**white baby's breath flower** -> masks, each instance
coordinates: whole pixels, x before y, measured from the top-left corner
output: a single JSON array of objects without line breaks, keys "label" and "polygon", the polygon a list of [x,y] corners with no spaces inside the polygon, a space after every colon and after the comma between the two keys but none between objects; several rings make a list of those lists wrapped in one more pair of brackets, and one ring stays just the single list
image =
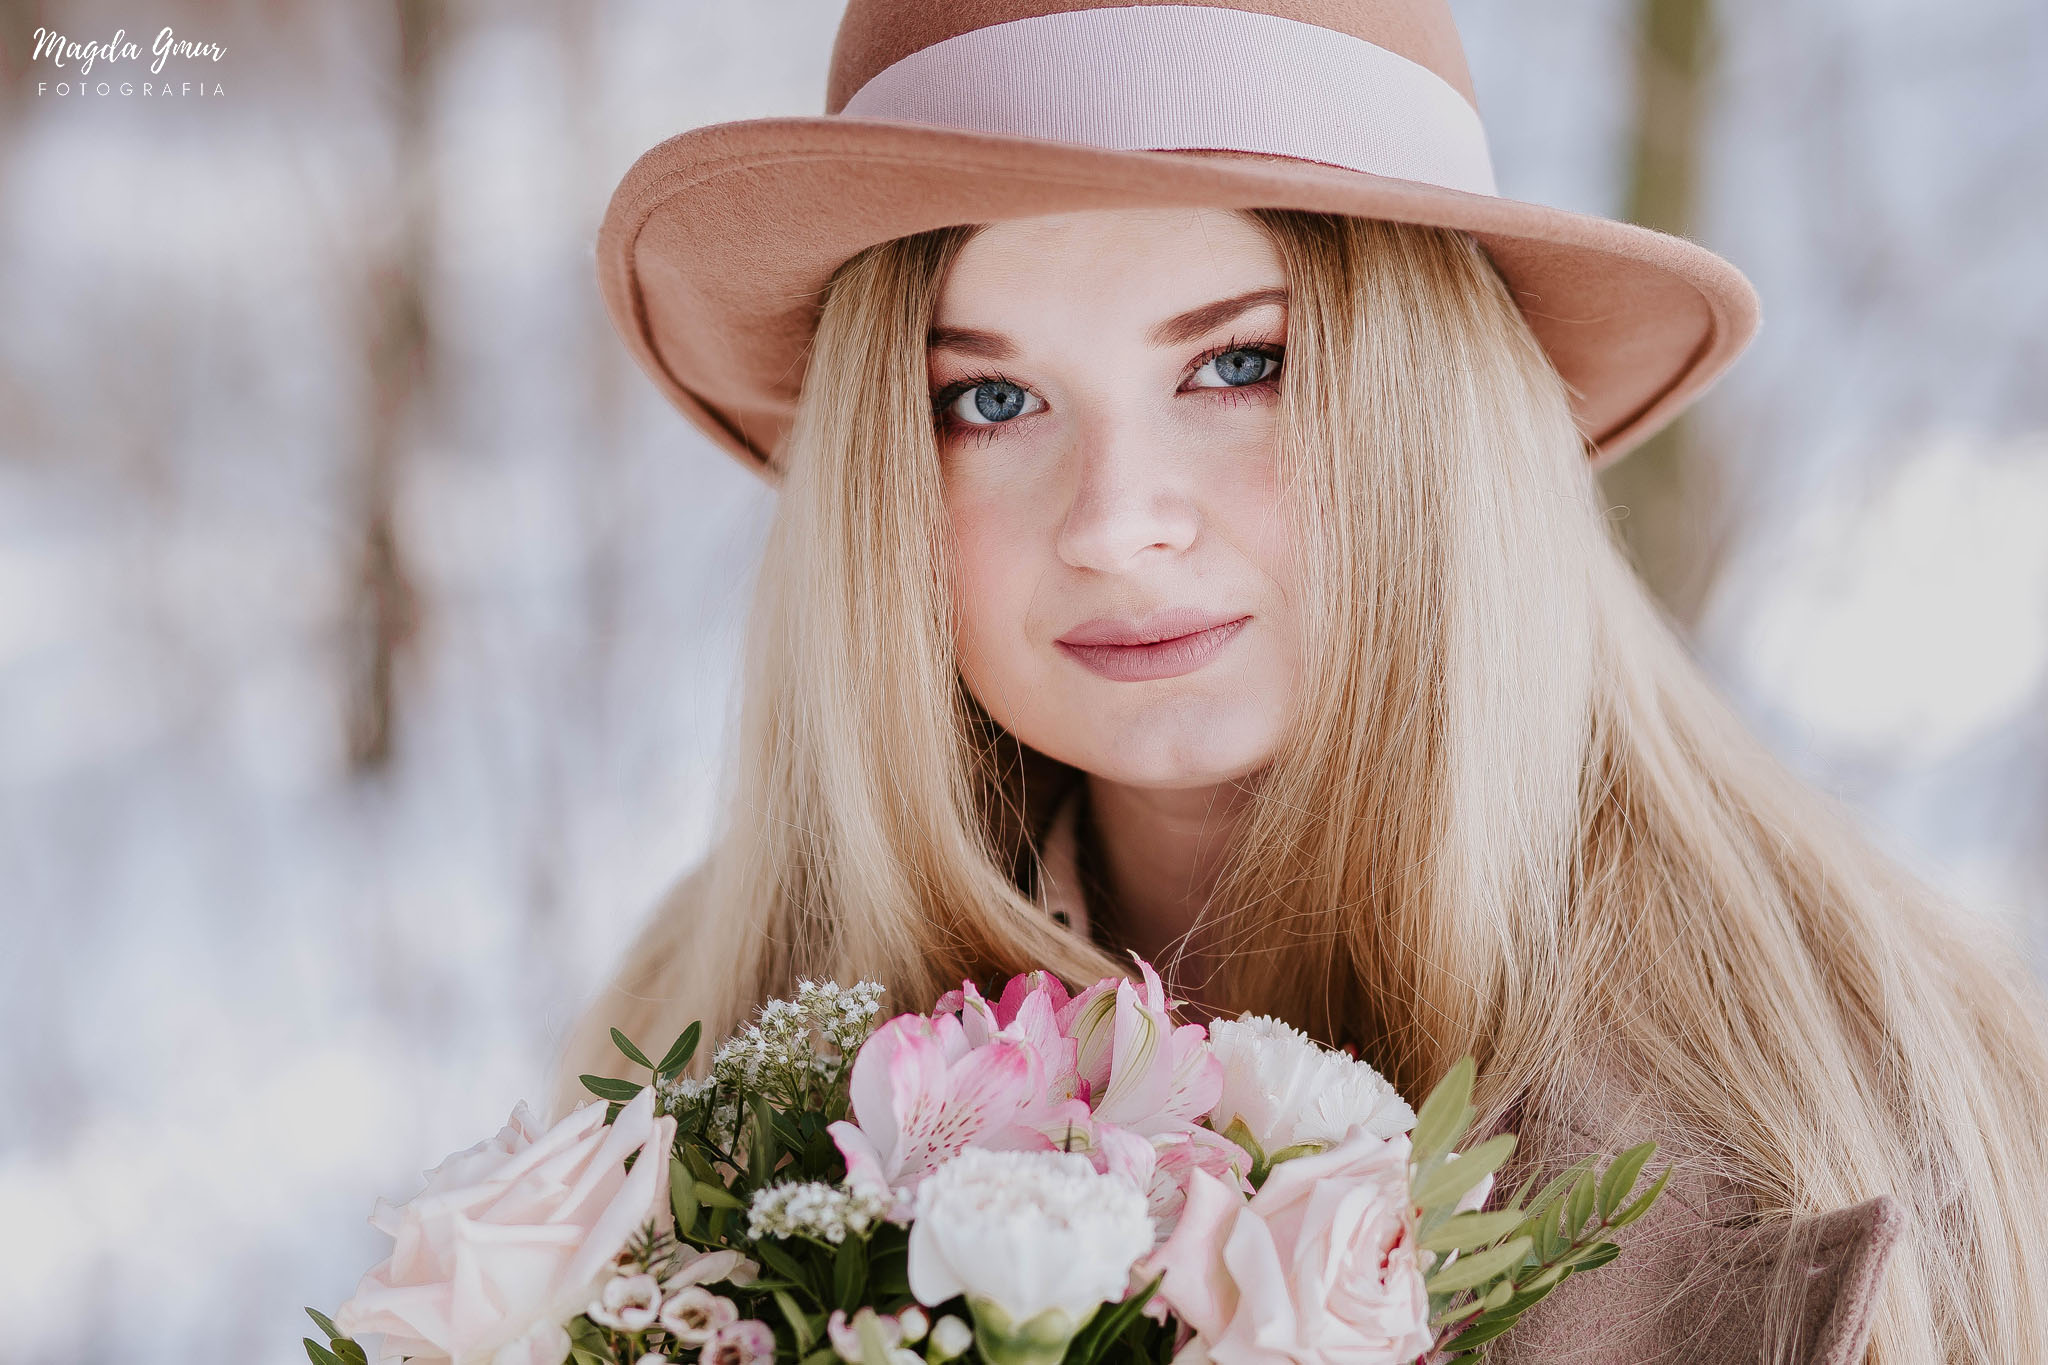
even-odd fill
[{"label": "white baby's breath flower", "polygon": [[657,1112],[681,1117],[703,1102],[713,1089],[713,1082],[708,1078],[678,1077],[662,1083],[656,1088]]},{"label": "white baby's breath flower", "polygon": [[913,1296],[928,1307],[964,1294],[976,1318],[977,1339],[993,1365],[1025,1365],[1059,1360],[1071,1335],[1099,1304],[1122,1298],[1129,1285],[1131,1266],[1154,1245],[1145,1194],[1123,1176],[1098,1173],[1084,1155],[1061,1152],[970,1149],[940,1165],[918,1188],[909,1245],[908,1274]]},{"label": "white baby's breath flower", "polygon": [[848,988],[834,982],[800,981],[796,998],[771,1000],[760,1009],[753,1023],[724,1041],[713,1054],[710,1078],[729,1093],[764,1091],[800,1102],[814,1080],[834,1084],[872,1030],[884,990],[879,984],[865,981]]},{"label": "white baby's breath flower", "polygon": [[822,1182],[796,1182],[773,1186],[757,1191],[750,1202],[748,1236],[753,1239],[807,1236],[838,1245],[849,1235],[861,1236],[887,1213],[889,1200],[873,1191]]},{"label": "white baby's breath flower", "polygon": [[593,1321],[620,1331],[633,1332],[643,1331],[655,1322],[661,1303],[660,1285],[652,1275],[641,1273],[614,1277],[605,1284],[598,1299],[589,1304],[586,1313]]},{"label": "white baby's breath flower", "polygon": [[1268,1155],[1300,1143],[1326,1147],[1341,1143],[1355,1126],[1385,1139],[1410,1129],[1416,1120],[1411,1108],[1373,1067],[1325,1047],[1281,1020],[1249,1014],[1235,1021],[1218,1021],[1209,1025],[1209,1045],[1225,1069],[1223,1089],[1209,1122],[1219,1133],[1240,1119]]},{"label": "white baby's breath flower", "polygon": [[878,983],[864,980],[850,987],[833,982],[799,981],[797,1004],[826,1044],[837,1054],[850,1057],[871,1031],[879,1010],[884,988]]}]

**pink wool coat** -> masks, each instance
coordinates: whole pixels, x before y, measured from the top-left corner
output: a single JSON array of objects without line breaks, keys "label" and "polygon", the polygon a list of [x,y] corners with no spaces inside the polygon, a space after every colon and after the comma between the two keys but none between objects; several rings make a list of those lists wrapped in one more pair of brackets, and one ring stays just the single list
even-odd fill
[{"label": "pink wool coat", "polygon": [[[1517,1113],[1503,1126],[1518,1133],[1517,1152],[1498,1176],[1498,1188],[1513,1189],[1530,1173],[1548,1176],[1585,1155],[1611,1155],[1647,1139],[1660,1144],[1649,1169],[1676,1166],[1662,1196],[1644,1217],[1616,1235],[1622,1254],[1607,1268],[1567,1280],[1484,1353],[1490,1365],[1742,1365],[1769,1360],[1766,1326],[1771,1307],[1797,1327],[1788,1365],[1851,1365],[1864,1359],[1883,1275],[1905,1227],[1899,1203],[1885,1196],[1833,1212],[1759,1225],[1744,1222],[1754,1201],[1660,1122],[1647,1090],[1619,1065],[1589,1056],[1573,1093],[1549,1111]],[[1056,916],[1083,933],[1088,929],[1086,902],[1080,890],[1074,820],[1078,803],[1069,799],[1056,812],[1044,845],[1047,904]]]}]

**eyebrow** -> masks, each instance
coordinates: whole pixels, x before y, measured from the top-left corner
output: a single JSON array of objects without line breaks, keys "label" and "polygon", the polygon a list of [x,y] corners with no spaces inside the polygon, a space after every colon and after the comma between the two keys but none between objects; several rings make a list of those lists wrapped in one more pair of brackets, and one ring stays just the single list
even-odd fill
[{"label": "eyebrow", "polygon": [[[1287,306],[1288,292],[1284,287],[1268,287],[1209,303],[1168,318],[1151,329],[1147,339],[1161,347],[1186,344],[1253,309],[1269,305]],[[991,360],[1007,360],[1015,355],[1015,347],[1002,334],[966,328],[934,327],[928,331],[927,349],[946,349]]]}]

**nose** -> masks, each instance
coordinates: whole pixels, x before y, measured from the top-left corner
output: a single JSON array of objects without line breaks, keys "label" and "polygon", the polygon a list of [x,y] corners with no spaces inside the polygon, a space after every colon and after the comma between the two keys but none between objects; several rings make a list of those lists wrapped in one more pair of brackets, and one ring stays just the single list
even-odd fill
[{"label": "nose", "polygon": [[1063,561],[1075,567],[1106,572],[1126,571],[1142,556],[1183,552],[1194,542],[1201,523],[1196,502],[1187,484],[1188,471],[1174,452],[1162,448],[1144,432],[1119,423],[1103,422],[1077,433],[1078,444],[1071,457],[1076,468],[1070,499],[1059,529],[1057,549]]}]

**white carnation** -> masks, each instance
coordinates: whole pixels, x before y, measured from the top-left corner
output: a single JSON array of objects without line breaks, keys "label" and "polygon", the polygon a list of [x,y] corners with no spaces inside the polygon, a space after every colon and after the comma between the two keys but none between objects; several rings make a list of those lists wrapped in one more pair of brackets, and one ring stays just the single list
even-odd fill
[{"label": "white carnation", "polygon": [[1234,1021],[1218,1021],[1209,1026],[1209,1046],[1224,1068],[1224,1086],[1209,1123],[1220,1132],[1239,1119],[1268,1154],[1299,1144],[1337,1145],[1356,1127],[1382,1139],[1410,1130],[1416,1120],[1413,1110],[1375,1069],[1343,1053],[1325,1048],[1287,1023],[1267,1016],[1248,1015]]},{"label": "white carnation", "polygon": [[1019,1327],[1053,1309],[1066,1313],[1075,1329],[1100,1304],[1124,1297],[1134,1262],[1153,1248],[1153,1230],[1144,1193],[1123,1176],[1097,1173],[1086,1156],[1063,1152],[969,1149],[943,1164],[919,1186],[909,1244],[908,1275],[913,1295],[930,1307],[964,1294],[980,1319],[990,1306]]}]

